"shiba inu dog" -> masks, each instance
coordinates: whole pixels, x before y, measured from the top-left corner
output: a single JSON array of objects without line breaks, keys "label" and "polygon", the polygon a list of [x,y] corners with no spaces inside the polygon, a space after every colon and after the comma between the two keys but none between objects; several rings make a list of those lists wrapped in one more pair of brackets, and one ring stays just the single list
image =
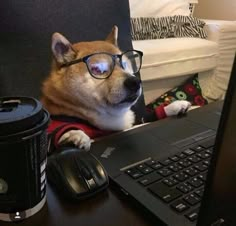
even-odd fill
[{"label": "shiba inu dog", "polygon": [[[89,151],[92,140],[99,136],[103,136],[115,131],[121,131],[132,127],[135,120],[135,114],[130,108],[136,103],[142,92],[141,81],[134,74],[140,70],[142,59],[142,52],[135,50],[130,50],[123,52],[119,49],[117,42],[118,36],[118,29],[115,25],[111,32],[104,41],[100,41],[80,42],[72,45],[64,36],[58,33],[54,33],[52,37],[52,51],[54,58],[50,74],[43,84],[42,89],[42,102],[44,106],[51,114],[52,121],[48,129],[49,134],[54,145],[70,142],[79,147]],[[190,107],[190,103],[186,101],[177,101],[167,106],[162,106],[155,110],[156,119],[178,114],[185,111]]]}]

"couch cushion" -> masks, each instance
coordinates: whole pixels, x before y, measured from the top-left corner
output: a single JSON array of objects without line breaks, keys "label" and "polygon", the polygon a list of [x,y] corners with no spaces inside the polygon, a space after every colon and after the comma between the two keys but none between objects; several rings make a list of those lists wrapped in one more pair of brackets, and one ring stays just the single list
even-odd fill
[{"label": "couch cushion", "polygon": [[156,18],[152,17],[147,17],[131,18],[131,34],[133,40],[138,40],[155,39],[179,37],[191,37],[206,38],[207,35],[204,29],[205,22],[197,18],[192,16],[187,16],[177,15],[175,16],[160,17]]},{"label": "couch cushion", "polygon": [[177,100],[185,100],[189,101],[193,106],[199,105],[197,106],[202,106],[208,103],[208,101],[203,97],[202,92],[198,78],[198,74],[195,74],[189,78],[183,83],[172,89],[164,93],[146,106],[146,108],[150,109],[151,110],[163,104],[167,105]]},{"label": "couch cushion", "polygon": [[183,15],[187,16],[190,15],[189,2],[189,0],[138,0],[129,0],[130,9],[130,13],[131,17],[159,17],[166,16]]},{"label": "couch cushion", "polygon": [[198,38],[172,38],[168,39],[164,39],[144,40],[133,41],[133,45],[134,49],[141,50],[144,54],[143,58],[143,62],[141,70],[141,74],[142,80],[146,80],[161,79],[168,77],[177,77],[183,75],[196,73],[212,69],[216,67],[216,63],[218,52],[217,44],[214,42]]}]

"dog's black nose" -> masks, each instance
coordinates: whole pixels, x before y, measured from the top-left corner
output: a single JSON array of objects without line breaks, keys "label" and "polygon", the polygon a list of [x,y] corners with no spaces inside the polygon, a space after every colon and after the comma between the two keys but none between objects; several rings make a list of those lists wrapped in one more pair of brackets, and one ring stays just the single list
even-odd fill
[{"label": "dog's black nose", "polygon": [[135,92],[139,89],[140,89],[141,84],[141,80],[139,78],[132,76],[128,77],[124,82],[124,86],[129,90]]}]

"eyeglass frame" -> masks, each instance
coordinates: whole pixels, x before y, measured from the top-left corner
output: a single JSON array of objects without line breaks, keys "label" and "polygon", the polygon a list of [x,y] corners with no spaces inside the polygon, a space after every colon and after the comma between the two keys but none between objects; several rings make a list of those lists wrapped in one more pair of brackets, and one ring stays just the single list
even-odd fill
[{"label": "eyeglass frame", "polygon": [[[138,50],[128,50],[120,54],[113,54],[106,52],[98,52],[91,54],[88,55],[78,59],[65,63],[60,66],[61,68],[66,67],[68,67],[75,64],[82,62],[86,64],[87,69],[90,75],[96,79],[107,79],[111,75],[114,70],[116,64],[116,60],[117,58],[119,59],[119,63],[122,69],[123,68],[125,71],[125,69],[122,64],[122,62],[121,60],[123,55],[127,53],[128,52],[137,52],[139,55],[140,61],[140,65],[138,69],[134,74],[139,72],[142,65],[142,62],[143,52]],[[113,64],[113,67],[110,73],[105,77],[101,77],[101,78],[94,76],[92,72],[90,70],[87,61],[90,57],[98,54],[105,54],[111,56]]]}]

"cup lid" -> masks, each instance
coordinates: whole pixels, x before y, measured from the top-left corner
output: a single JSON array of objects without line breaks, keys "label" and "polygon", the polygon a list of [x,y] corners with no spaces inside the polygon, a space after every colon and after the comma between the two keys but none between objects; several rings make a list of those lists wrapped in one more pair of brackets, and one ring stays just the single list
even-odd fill
[{"label": "cup lid", "polygon": [[0,97],[0,136],[3,136],[12,134],[24,131],[33,127],[43,119],[44,115],[44,111],[40,102],[34,98],[30,97]]}]

